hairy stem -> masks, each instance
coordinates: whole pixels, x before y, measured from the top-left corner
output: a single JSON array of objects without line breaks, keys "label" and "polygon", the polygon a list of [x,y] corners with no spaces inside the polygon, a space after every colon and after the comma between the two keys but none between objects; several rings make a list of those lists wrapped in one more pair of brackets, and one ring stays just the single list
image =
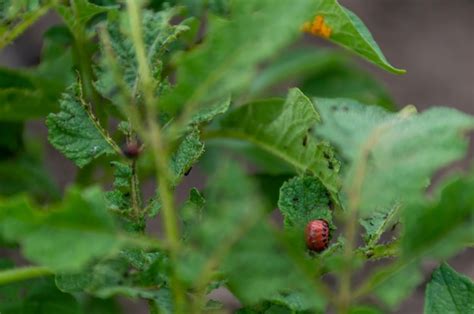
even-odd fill
[{"label": "hairy stem", "polygon": [[38,266],[28,266],[24,267],[6,270],[0,272],[0,285],[8,284],[14,282],[26,280],[41,277],[52,275],[53,273],[49,268]]},{"label": "hairy stem", "polygon": [[345,234],[345,241],[343,257],[344,257],[345,266],[341,272],[339,290],[338,301],[339,313],[346,313],[348,310],[352,299],[351,292],[352,270],[352,263],[354,252],[355,239],[357,230],[357,210],[351,209],[347,219]]},{"label": "hairy stem", "polygon": [[338,300],[338,311],[341,313],[347,313],[350,307],[352,300],[352,292],[351,287],[352,281],[353,261],[355,254],[355,248],[358,223],[358,211],[361,201],[361,195],[367,167],[367,162],[371,149],[376,142],[379,134],[377,131],[366,143],[363,147],[355,167],[355,171],[350,185],[348,188],[348,211],[345,218],[345,237],[344,254],[343,254],[345,266],[341,272],[340,277]]},{"label": "hairy stem", "polygon": [[131,164],[132,173],[131,182],[131,196],[132,206],[135,216],[140,219],[142,218],[141,207],[141,200],[140,193],[139,180],[137,172],[137,167],[136,160],[133,160]]},{"label": "hairy stem", "polygon": [[106,64],[112,74],[114,82],[118,89],[121,97],[119,104],[119,108],[122,113],[128,120],[131,125],[131,130],[136,130],[136,132],[143,136],[146,132],[141,125],[140,115],[134,100],[128,89],[127,85],[123,79],[124,74],[120,67],[112,47],[110,36],[105,27],[99,27],[99,36],[104,48],[103,49]]},{"label": "hairy stem", "polygon": [[[162,137],[161,131],[156,120],[157,116],[156,101],[154,94],[154,86],[149,66],[142,36],[140,12],[140,8],[136,0],[127,0],[127,6],[131,29],[131,33],[137,59],[140,77],[140,86],[144,97],[146,109],[146,121],[149,129],[148,140],[154,156],[158,182],[158,190],[162,203],[162,209],[166,239],[170,247],[170,258],[174,266],[176,263],[180,244],[179,240],[178,223],[174,207],[174,203],[173,194],[170,183],[170,176],[168,167],[169,159],[167,149]],[[173,269],[171,279],[171,287],[174,298],[175,312],[182,313],[184,309],[184,294],[175,270]]]},{"label": "hairy stem", "polygon": [[52,4],[48,4],[33,12],[25,14],[27,16],[21,22],[17,24],[11,29],[3,30],[0,35],[0,50],[7,45],[20,35],[40,18],[50,10]]}]

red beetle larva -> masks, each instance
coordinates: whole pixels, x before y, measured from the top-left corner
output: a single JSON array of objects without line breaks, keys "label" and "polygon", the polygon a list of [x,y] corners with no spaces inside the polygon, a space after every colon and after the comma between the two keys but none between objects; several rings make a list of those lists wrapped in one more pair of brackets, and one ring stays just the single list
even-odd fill
[{"label": "red beetle larva", "polygon": [[306,244],[308,249],[312,251],[319,252],[323,251],[328,247],[330,234],[329,231],[329,225],[325,220],[319,219],[317,220],[313,220],[308,223],[305,230]]}]

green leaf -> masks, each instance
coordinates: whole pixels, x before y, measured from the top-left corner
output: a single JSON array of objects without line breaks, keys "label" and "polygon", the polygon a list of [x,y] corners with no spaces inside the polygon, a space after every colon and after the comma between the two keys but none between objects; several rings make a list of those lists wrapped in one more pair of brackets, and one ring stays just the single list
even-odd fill
[{"label": "green leaf", "polygon": [[298,313],[307,314],[317,312],[313,309],[323,308],[321,306],[321,300],[317,300],[319,296],[315,298],[313,294],[303,293],[296,291],[278,295],[270,300],[280,307],[285,306],[288,313]]},{"label": "green leaf", "polygon": [[[11,283],[7,285],[0,286],[0,312],[3,314],[15,314],[19,313],[26,314],[49,314],[53,313],[76,314],[81,313],[79,305],[73,296],[60,292],[54,284],[54,281],[49,278],[40,278],[36,279]],[[0,270],[14,269],[14,264],[7,260],[2,259],[0,262]]]},{"label": "green leaf", "polygon": [[[206,206],[198,223],[189,225],[189,232],[188,243],[178,266],[178,272],[183,280],[196,289],[205,289],[204,283],[210,284],[214,267],[225,275],[228,280],[227,284],[233,293],[245,304],[254,304],[261,301],[279,297],[279,293],[291,292],[293,288],[302,293],[302,297],[310,303],[309,308],[320,308],[324,305],[324,301],[313,289],[310,284],[311,280],[307,281],[299,269],[294,269],[292,260],[287,256],[283,246],[279,243],[265,220],[264,215],[267,209],[267,205],[260,195],[256,183],[242,172],[241,168],[234,163],[228,162],[220,165],[209,180],[209,186],[206,190]],[[196,195],[195,203],[202,204],[202,199]]]},{"label": "green leaf", "polygon": [[256,180],[263,195],[266,199],[268,204],[269,204],[271,209],[277,208],[280,195],[280,189],[283,184],[287,181],[293,177],[289,174],[285,175],[270,175],[259,173],[254,175],[254,180]]},{"label": "green leaf", "polygon": [[301,84],[301,89],[306,95],[321,97],[341,97],[354,99],[369,105],[376,105],[392,111],[396,108],[394,103],[385,86],[371,75],[348,61],[347,58],[339,57],[335,57],[319,67],[317,71],[306,77]]},{"label": "green leaf", "polygon": [[[230,252],[224,263],[223,269],[227,275],[228,280],[227,284],[233,294],[245,305],[252,305],[265,300],[276,301],[297,310],[324,310],[326,300],[310,283],[315,279],[310,275],[301,271],[290,257],[285,249],[277,240],[267,223],[262,220],[249,231],[236,245]],[[298,260],[298,263],[306,263],[306,260]]]},{"label": "green leaf", "polygon": [[437,191],[434,199],[424,204],[414,204],[406,208],[403,213],[405,226],[404,227],[404,235],[402,241],[403,254],[408,257],[420,254],[434,255],[437,257],[446,257],[456,252],[467,244],[474,242],[474,236],[472,232],[474,225],[474,196],[472,192],[474,189],[474,174],[463,177],[452,179]]},{"label": "green leaf", "polygon": [[271,100],[254,102],[231,111],[223,117],[217,130],[210,132],[212,136],[238,139],[249,142],[284,161],[301,173],[310,172],[319,178],[326,188],[333,193],[337,193],[339,189],[339,182],[338,171],[340,166],[331,147],[325,142],[319,141],[311,135],[312,128],[319,123],[320,117],[310,100],[297,89],[291,89],[285,102],[278,100]]},{"label": "green leaf", "polygon": [[383,314],[383,312],[376,308],[365,306],[354,306],[356,307],[352,307],[349,311],[349,314]]},{"label": "green leaf", "polygon": [[172,181],[173,185],[177,185],[181,179],[204,152],[204,144],[200,140],[200,131],[196,128],[185,136],[176,151],[171,158],[171,170],[174,176]]},{"label": "green leaf", "polygon": [[96,158],[105,154],[109,155],[114,154],[120,150],[114,146],[112,141],[106,131],[102,128],[97,120],[94,116],[89,105],[85,103],[80,94],[78,85],[74,84],[69,89],[67,93],[63,94],[60,104],[61,108],[61,112],[48,115],[46,122],[48,129],[48,139],[53,146],[74,162],[77,166],[82,167],[86,165]]},{"label": "green leaf", "polygon": [[113,219],[107,212],[104,196],[98,188],[93,188],[83,191],[73,189],[69,190],[62,204],[46,213],[42,210],[33,208],[31,204],[22,198],[7,200],[0,202],[0,231],[7,240],[20,242],[23,253],[30,260],[55,270],[77,270],[88,264],[92,260],[99,257],[115,253],[124,244],[118,235]]},{"label": "green leaf", "polygon": [[0,16],[1,20],[0,31],[0,49],[7,45],[20,35],[40,18],[49,11],[52,5],[52,1],[45,1],[40,4],[40,2],[35,0],[16,0],[12,2],[8,0],[4,0],[0,5]]},{"label": "green leaf", "polygon": [[[206,191],[206,207],[203,211],[202,220],[197,224],[189,225],[189,245],[186,250],[180,265],[180,274],[186,282],[194,283],[209,260],[216,254],[216,258],[222,259],[220,251],[224,248],[231,248],[239,238],[243,234],[249,230],[262,214],[265,207],[259,195],[256,184],[242,172],[241,168],[233,162],[221,163],[209,180],[209,186]],[[235,189],[236,185],[240,189]]]},{"label": "green leaf", "polygon": [[282,54],[273,60],[270,65],[261,72],[252,86],[251,95],[259,95],[266,91],[266,95],[273,91],[269,88],[283,82],[289,82],[296,81],[303,92],[307,95],[321,97],[344,97],[358,100],[364,103],[377,105],[392,110],[394,109],[394,104],[385,87],[370,74],[357,66],[345,55],[330,50],[320,49],[314,49],[310,47],[306,47],[298,49],[292,48]]},{"label": "green leaf", "polygon": [[189,236],[189,230],[193,230],[193,225],[198,224],[202,221],[203,215],[203,210],[205,206],[206,202],[205,198],[202,195],[197,189],[194,188],[190,190],[189,197],[182,207],[180,216],[183,222],[184,232],[183,238],[187,239]]},{"label": "green leaf", "polygon": [[[0,69],[0,120],[7,121],[15,121],[28,119],[42,117],[58,108],[57,101],[61,92],[63,92],[65,85],[68,81],[68,68],[71,64],[70,54],[63,59],[58,59],[57,62],[63,66],[63,78],[47,77],[42,73],[30,71],[17,71],[6,69]],[[42,64],[44,69],[48,68],[46,64]],[[49,66],[48,69],[53,69]]]},{"label": "green leaf", "polygon": [[364,236],[364,240],[368,246],[372,246],[377,244],[381,236],[386,230],[390,224],[394,222],[395,218],[399,214],[400,204],[396,203],[389,207],[391,208],[387,210],[374,211],[371,216],[364,219],[360,219],[360,223],[364,228],[366,232]]},{"label": "green leaf", "polygon": [[381,284],[374,290],[374,294],[390,308],[394,311],[402,301],[411,295],[417,286],[421,284],[423,276],[419,269],[418,262],[414,262],[410,263]]},{"label": "green leaf", "polygon": [[[0,92],[0,113],[2,120],[22,120],[30,118],[40,117],[56,109],[58,107],[50,102],[42,102],[42,95],[40,91],[22,89],[10,88],[5,89],[1,89]],[[48,105],[46,107],[42,106],[44,104]]]},{"label": "green leaf", "polygon": [[0,143],[0,196],[11,196],[21,193],[27,193],[37,201],[42,203],[59,199],[61,194],[59,188],[54,181],[50,173],[45,167],[40,149],[37,145],[37,139],[33,138],[23,137],[23,123],[17,122],[0,122],[0,132],[1,136]]},{"label": "green leaf", "polygon": [[2,0],[0,3],[0,18],[2,23],[4,23],[6,19],[14,18],[20,13],[29,11],[37,9],[40,5],[39,0]]},{"label": "green leaf", "polygon": [[[225,134],[217,132],[213,133],[214,125],[209,128],[209,132],[203,132],[203,138],[208,140],[206,143],[206,149],[200,161],[200,167],[207,172],[211,173],[215,170],[215,165],[221,158],[223,151],[227,151],[239,156],[245,162],[253,165],[257,168],[259,173],[264,173],[273,176],[293,176],[298,170],[293,166],[282,159],[266,150],[261,149],[256,145],[249,141],[244,141],[241,139],[234,138],[229,134]],[[220,130],[216,126],[215,130]],[[277,191],[278,193],[279,186],[278,185]]]},{"label": "green leaf", "polygon": [[79,29],[85,27],[87,23],[95,16],[101,13],[107,12],[113,9],[113,7],[109,7],[99,6],[95,4],[91,3],[87,0],[76,0],[72,2],[70,6],[62,5],[56,5],[55,7],[57,11],[71,31],[71,32],[75,33]]},{"label": "green leaf", "polygon": [[466,313],[470,313],[474,312],[474,284],[470,278],[461,275],[455,271],[444,262],[439,268],[435,270],[430,281],[426,287],[424,313],[429,314]]},{"label": "green leaf", "polygon": [[405,73],[405,70],[399,69],[392,66],[386,59],[379,47],[376,43],[369,31],[360,19],[353,13],[339,4],[337,0],[319,0],[316,9],[316,15],[321,15],[324,19],[324,23],[331,29],[330,40],[358,54],[369,61],[392,73],[400,74]]},{"label": "green leaf", "polygon": [[[117,86],[126,88],[126,93],[130,96],[136,95],[139,77],[138,72],[138,66],[132,41],[130,37],[130,28],[127,13],[111,12],[108,17],[107,32],[110,40],[106,41],[103,37],[101,48],[102,58],[96,72],[98,78],[96,86],[101,94],[105,97],[111,99],[118,104],[122,105],[124,100],[119,99],[117,95]],[[144,11],[142,17],[142,25],[143,37],[147,59],[156,85],[161,81],[162,61],[160,60],[166,52],[169,45],[175,41],[182,32],[188,30],[188,27],[183,25],[171,25],[170,21],[177,13],[177,8],[171,8],[158,12]],[[117,64],[120,69],[115,69],[113,64]],[[111,50],[112,56],[107,53],[107,49]],[[156,87],[157,92],[161,92],[160,88]],[[118,79],[123,80],[117,84]]]},{"label": "green leaf", "polygon": [[50,198],[55,199],[59,198],[60,194],[59,189],[53,181],[49,172],[44,167],[41,160],[36,156],[31,153],[22,152],[13,158],[10,158],[0,162],[0,195],[13,195],[22,192],[27,192],[38,200],[42,200]]},{"label": "green leaf", "polygon": [[323,124],[315,129],[315,133],[330,141],[339,148],[341,153],[350,163],[346,178],[346,188],[359,190],[349,192],[360,194],[360,204],[358,204],[362,214],[367,214],[376,209],[390,209],[388,205],[400,199],[405,202],[412,202],[421,198],[435,171],[462,157],[466,153],[467,141],[463,133],[474,128],[474,118],[451,108],[433,108],[417,115],[413,107],[408,107],[398,113],[390,113],[378,107],[363,105],[355,101],[344,99],[326,99],[316,98],[314,102],[322,117]]},{"label": "green leaf", "polygon": [[[63,293],[57,290],[52,280],[42,280],[29,281],[18,284],[6,286],[0,289],[0,310],[2,314],[15,314],[19,313],[26,314],[49,314],[53,313],[76,314],[82,313],[78,303],[75,298],[71,295]],[[11,290],[12,297],[4,299],[4,291],[7,289]]]},{"label": "green leaf", "polygon": [[37,67],[30,69],[0,69],[0,120],[7,121],[15,121],[43,117],[49,113],[58,109],[58,100],[61,94],[72,80],[72,56],[68,41],[60,40],[53,34],[62,28],[58,27],[53,27],[44,34],[41,62]]},{"label": "green leaf", "polygon": [[131,204],[130,193],[131,187],[132,169],[130,165],[115,161],[110,163],[114,168],[114,181],[113,185],[114,189],[112,191],[106,192],[105,196],[107,203],[107,208],[114,210],[123,211],[129,210],[131,208]]},{"label": "green leaf", "polygon": [[[231,1],[227,0],[212,0],[206,1],[184,0],[179,0],[174,2],[181,5],[185,5],[190,15],[200,17],[205,13],[210,12],[217,15],[227,15],[231,8]],[[153,0],[156,9],[163,5],[162,4],[166,2],[166,0]]]},{"label": "green leaf", "polygon": [[56,25],[48,29],[43,36],[43,44],[41,54],[41,63],[31,71],[32,75],[38,78],[41,78],[39,86],[47,91],[54,91],[55,99],[55,103],[62,92],[74,81],[73,70],[73,57],[72,48],[74,41],[71,32],[63,25]]},{"label": "green leaf", "polygon": [[111,164],[114,168],[114,184],[113,182],[114,187],[119,189],[122,188],[129,189],[130,187],[130,182],[132,175],[132,169],[130,165],[115,161],[111,162]]},{"label": "green leaf", "polygon": [[197,125],[210,122],[212,120],[217,116],[225,113],[229,109],[230,103],[230,97],[226,97],[224,100],[218,101],[213,104],[209,106],[205,106],[199,109],[196,114],[195,113],[191,119],[190,124]]},{"label": "green leaf", "polygon": [[284,183],[280,190],[280,195],[278,203],[278,207],[284,217],[284,222],[286,227],[294,227],[304,229],[309,221],[317,219],[325,219],[332,227],[332,215],[330,207],[331,200],[327,190],[317,178],[308,176],[302,177],[295,177]]},{"label": "green leaf", "polygon": [[81,272],[75,273],[64,273],[56,275],[56,284],[60,290],[69,293],[75,293],[82,292],[102,298],[109,298],[113,296],[122,295],[131,298],[141,298],[165,302],[171,295],[166,287],[166,267],[164,262],[167,258],[164,254],[158,253],[146,253],[140,250],[132,251],[127,250],[121,252],[121,255],[111,259],[103,259],[98,263]]},{"label": "green leaf", "polygon": [[212,102],[239,91],[250,83],[257,72],[257,65],[266,60],[284,46],[289,44],[299,36],[299,26],[309,17],[308,13],[314,5],[312,0],[303,0],[291,4],[267,0],[233,1],[230,13],[230,20],[226,20],[211,16],[209,19],[208,32],[203,44],[185,54],[178,60],[177,79],[176,88],[162,99],[161,105],[168,111],[173,113],[182,108],[186,108],[191,111],[201,105]]},{"label": "green leaf", "polygon": [[0,122],[0,134],[2,134],[2,137],[0,137],[0,155],[1,153],[0,161],[6,160],[17,155],[22,152],[24,148],[24,144],[23,133],[24,127],[23,123],[19,122]]}]

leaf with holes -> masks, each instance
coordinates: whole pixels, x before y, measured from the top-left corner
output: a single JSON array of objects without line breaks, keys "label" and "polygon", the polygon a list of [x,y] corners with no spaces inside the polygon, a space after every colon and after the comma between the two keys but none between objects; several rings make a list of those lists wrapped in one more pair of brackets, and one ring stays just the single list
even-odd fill
[{"label": "leaf with holes", "polygon": [[423,197],[424,190],[428,187],[432,175],[442,167],[465,156],[467,148],[467,140],[465,133],[474,128],[474,118],[456,110],[448,108],[433,108],[417,114],[413,107],[408,107],[398,113],[392,113],[378,107],[364,105],[352,100],[315,98],[314,103],[321,115],[323,124],[314,129],[315,134],[328,140],[340,149],[342,156],[351,163],[346,176],[345,185],[351,195],[356,195],[360,201],[357,205],[365,216],[376,209],[389,209],[392,202],[401,200],[405,202],[415,202]]},{"label": "leaf with holes", "polygon": [[309,99],[297,89],[291,89],[285,101],[279,99],[254,102],[241,107],[227,113],[220,121],[218,128],[209,133],[213,136],[240,140],[250,143],[285,162],[300,173],[310,172],[320,179],[323,185],[332,193],[338,193],[340,183],[338,173],[340,165],[332,149],[326,142],[318,140],[311,134],[311,130],[318,127],[320,120],[320,116]]}]

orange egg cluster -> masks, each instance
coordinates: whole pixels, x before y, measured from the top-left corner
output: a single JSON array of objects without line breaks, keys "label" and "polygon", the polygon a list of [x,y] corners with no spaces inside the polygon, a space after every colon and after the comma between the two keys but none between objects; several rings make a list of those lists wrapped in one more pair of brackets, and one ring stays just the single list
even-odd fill
[{"label": "orange egg cluster", "polygon": [[329,38],[331,34],[332,30],[324,21],[324,17],[320,15],[317,15],[312,22],[305,22],[303,25],[301,30],[306,33],[309,33],[313,35],[318,36],[325,38]]}]

